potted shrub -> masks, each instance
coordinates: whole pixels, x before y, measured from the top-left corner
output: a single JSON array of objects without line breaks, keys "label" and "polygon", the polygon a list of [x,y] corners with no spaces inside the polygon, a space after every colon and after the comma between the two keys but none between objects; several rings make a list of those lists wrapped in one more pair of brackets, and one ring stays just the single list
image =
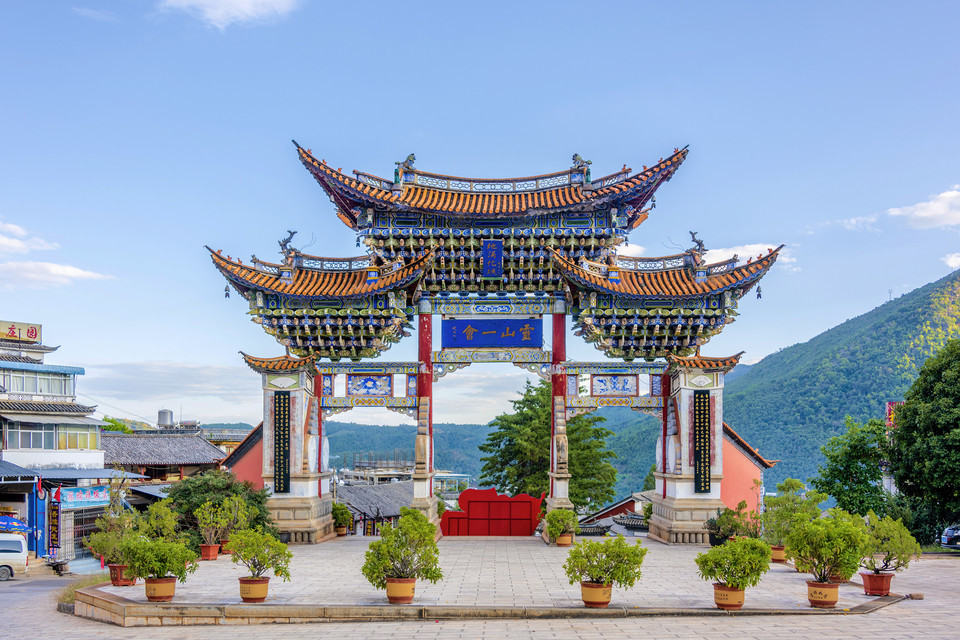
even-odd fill
[{"label": "potted shrub", "polygon": [[546,532],[551,541],[555,542],[557,546],[570,546],[572,542],[573,533],[579,533],[579,528],[576,514],[572,510],[564,509],[554,509],[546,514],[545,519],[546,525]]},{"label": "potted shrub", "polygon": [[864,591],[866,595],[884,596],[889,595],[891,581],[894,574],[908,567],[911,560],[921,553],[920,546],[900,520],[894,520],[889,516],[879,519],[872,510],[867,515],[866,528],[868,539],[863,549],[863,557],[859,565],[868,571],[859,574],[863,580]]},{"label": "potted shrub", "polygon": [[137,580],[126,574],[127,566],[124,562],[120,547],[123,537],[130,534],[129,530],[125,531],[112,528],[105,522],[100,522],[105,519],[102,515],[97,521],[97,525],[101,530],[91,534],[86,539],[86,545],[95,556],[101,557],[109,569],[111,584],[115,586],[134,586]]},{"label": "potted shrub", "polygon": [[808,599],[814,608],[834,608],[838,599],[838,585],[831,581],[831,576],[840,572],[852,556],[860,554],[867,539],[864,527],[845,517],[837,517],[835,513],[832,517],[817,518],[810,520],[797,520],[787,536],[787,546],[790,554],[812,574],[812,580],[807,582],[808,588]]},{"label": "potted shrub", "polygon": [[[863,545],[857,548],[851,548],[848,552],[843,554],[837,570],[830,577],[830,582],[837,583],[844,583],[849,582],[850,578],[856,573],[865,552]],[[848,520],[852,525],[865,531],[865,527],[863,519],[859,516],[851,514],[840,508],[834,508],[827,511],[826,517],[831,518],[839,518]]]},{"label": "potted shrub", "polygon": [[142,536],[128,535],[122,541],[120,547],[122,557],[128,566],[127,573],[134,578],[145,578],[145,595],[150,602],[167,602],[173,599],[176,581],[184,582],[188,573],[195,571],[197,567],[196,560],[197,556],[182,543],[159,540],[150,540]]},{"label": "potted shrub", "polygon": [[246,566],[251,575],[239,578],[240,586],[240,594],[243,602],[256,603],[263,602],[268,594],[270,576],[263,577],[265,573],[270,572],[286,581],[290,581],[289,564],[292,559],[292,554],[286,545],[261,529],[239,529],[234,531],[226,545],[234,563]]},{"label": "potted shrub", "polygon": [[332,508],[332,515],[337,536],[345,536],[347,532],[347,529],[352,519],[349,508],[340,503],[333,503]]},{"label": "potted shrub", "polygon": [[232,531],[248,528],[253,512],[243,497],[239,495],[232,495],[223,500],[219,507],[223,521],[224,528],[219,540],[220,548],[223,553],[227,554],[231,553],[225,547],[226,543],[229,542],[230,536]]},{"label": "potted shrub", "polygon": [[764,511],[761,517],[763,525],[763,537],[771,546],[771,558],[773,562],[786,563],[785,547],[787,534],[797,519],[808,520],[819,516],[819,505],[826,499],[827,495],[813,491],[807,492],[804,484],[797,479],[788,478],[776,486],[778,495],[764,497]]},{"label": "potted shrub", "polygon": [[738,528],[738,520],[736,512],[728,507],[725,507],[717,510],[717,515],[706,520],[703,527],[708,533],[709,539],[711,546],[715,546],[720,545],[737,534]]},{"label": "potted shrub", "polygon": [[748,587],[756,586],[769,569],[770,555],[770,546],[765,542],[756,538],[742,537],[728,542],[698,555],[695,559],[702,579],[713,581],[715,602],[718,608],[728,610],[739,610],[744,604],[744,590]]},{"label": "potted shrub", "polygon": [[123,538],[133,532],[137,519],[135,513],[125,507],[123,500],[125,494],[124,487],[125,481],[111,483],[109,491],[109,504],[104,514],[98,517],[95,524],[98,531],[87,537],[85,541],[86,546],[108,566],[112,586],[133,586],[137,580],[125,575],[126,564],[124,564],[120,548]]},{"label": "potted shrub", "polygon": [[218,556],[219,545],[229,523],[227,514],[222,510],[214,506],[211,501],[207,501],[193,513],[197,520],[200,534],[203,541],[200,545],[201,560],[216,560]]},{"label": "potted shrub", "polygon": [[632,587],[641,576],[641,566],[647,552],[638,539],[635,544],[628,544],[622,534],[599,541],[584,540],[573,545],[563,566],[571,585],[580,582],[582,598],[586,607],[593,608],[606,608],[611,600],[612,588],[614,584],[622,588]]},{"label": "potted shrub", "polygon": [[405,604],[411,602],[415,594],[415,582],[419,578],[435,583],[443,577],[438,558],[438,549],[435,541],[436,527],[421,512],[403,506],[397,525],[387,523],[381,528],[380,539],[371,541],[361,572],[376,589],[386,589],[389,602],[396,604]]}]

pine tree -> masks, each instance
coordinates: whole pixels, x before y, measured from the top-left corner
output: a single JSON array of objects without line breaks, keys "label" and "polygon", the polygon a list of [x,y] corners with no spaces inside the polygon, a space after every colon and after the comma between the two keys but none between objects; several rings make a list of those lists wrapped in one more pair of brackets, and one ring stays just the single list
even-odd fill
[{"label": "pine tree", "polygon": [[[501,414],[491,424],[492,429],[480,450],[487,455],[482,458],[483,465],[479,480],[482,485],[495,487],[500,492],[512,495],[523,493],[536,496],[549,491],[550,440],[552,391],[549,382],[543,381],[536,387],[527,382],[521,398],[513,402],[514,413]],[[606,447],[606,440],[613,432],[598,425],[605,420],[600,416],[577,416],[567,421],[570,478],[569,497],[576,507],[598,507],[613,499],[616,471],[609,461],[616,455]]]}]

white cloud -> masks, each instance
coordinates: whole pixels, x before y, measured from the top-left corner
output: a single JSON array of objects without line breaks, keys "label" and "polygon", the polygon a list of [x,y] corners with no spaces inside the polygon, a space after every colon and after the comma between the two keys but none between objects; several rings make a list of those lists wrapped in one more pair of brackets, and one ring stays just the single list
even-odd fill
[{"label": "white cloud", "polygon": [[160,10],[181,10],[196,16],[208,24],[218,29],[223,30],[232,24],[258,22],[281,17],[295,9],[300,0],[160,0],[159,5]]},{"label": "white cloud", "polygon": [[945,256],[940,259],[947,264],[947,266],[954,270],[960,268],[960,253],[953,253]]},{"label": "white cloud", "polygon": [[0,221],[0,255],[5,254],[22,254],[27,253],[33,250],[43,250],[54,249],[59,246],[55,243],[49,242],[35,236],[31,236],[25,228],[15,224]]},{"label": "white cloud", "polygon": [[104,22],[118,22],[119,18],[113,12],[106,10],[91,9],[87,7],[73,7],[72,9],[74,13],[83,17],[97,21]]},{"label": "white cloud", "polygon": [[0,264],[0,290],[10,290],[20,286],[31,288],[42,288],[66,285],[78,280],[97,280],[114,279],[110,276],[89,271],[68,265],[43,262],[5,262]]},{"label": "white cloud", "polygon": [[617,254],[621,256],[638,257],[642,257],[646,251],[646,248],[638,244],[623,245],[623,244],[617,247]]},{"label": "white cloud", "polygon": [[[741,263],[745,263],[749,259],[767,255],[769,250],[779,245],[773,244],[754,243],[745,245],[708,250],[705,256],[706,263],[711,264],[724,261],[737,256]],[[797,260],[788,247],[780,251],[777,262],[789,271],[801,271],[797,265]]]},{"label": "white cloud", "polygon": [[954,185],[946,191],[934,196],[930,200],[906,207],[888,209],[887,213],[892,216],[902,216],[906,218],[909,225],[919,229],[927,229],[960,225],[960,185]]},{"label": "white cloud", "polygon": [[835,221],[835,223],[847,230],[852,231],[859,231],[863,230],[868,231],[876,231],[872,224],[877,220],[877,215],[868,215]]}]

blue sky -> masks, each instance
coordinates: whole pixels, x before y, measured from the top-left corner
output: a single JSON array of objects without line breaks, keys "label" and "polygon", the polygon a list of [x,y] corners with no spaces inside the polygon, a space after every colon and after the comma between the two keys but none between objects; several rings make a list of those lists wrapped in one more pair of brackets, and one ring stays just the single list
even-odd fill
[{"label": "blue sky", "polygon": [[[688,143],[692,152],[674,179],[660,189],[653,215],[630,236],[630,250],[646,257],[674,253],[695,229],[716,258],[738,251],[742,258],[785,242],[786,254],[762,282],[763,298],[745,297],[739,319],[703,351],[724,356],[745,349],[747,362],[801,341],[960,267],[960,101],[957,3],[812,2],[802,3],[332,3],[304,0],[168,0],[51,2],[6,1],[0,13],[0,319],[43,323],[45,342],[63,346],[48,361],[85,366],[78,397],[112,415],[154,419],[161,406],[206,422],[260,419],[259,379],[240,362],[238,349],[265,357],[283,350],[247,318],[242,298],[223,299],[224,281],[210,263],[204,244],[236,256],[272,259],[287,228],[300,231],[294,244],[315,255],[356,255],[355,236],[335,218],[333,206],[296,159],[291,137],[336,166],[390,176],[394,163],[413,151],[424,170],[480,177],[510,177],[564,169],[574,151],[593,161],[594,175],[649,164]],[[486,421],[506,409],[526,376],[518,369],[472,367],[436,383],[435,421]],[[570,335],[568,354],[578,360],[600,360],[602,355]],[[396,414],[371,410],[338,417],[363,422],[397,422]],[[384,359],[414,359],[413,338],[386,352]]]}]

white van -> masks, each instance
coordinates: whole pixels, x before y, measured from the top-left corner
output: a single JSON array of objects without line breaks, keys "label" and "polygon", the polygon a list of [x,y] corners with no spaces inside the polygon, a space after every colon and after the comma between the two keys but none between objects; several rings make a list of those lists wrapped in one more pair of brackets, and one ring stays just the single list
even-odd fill
[{"label": "white van", "polygon": [[20,534],[10,533],[0,533],[0,581],[5,581],[17,574],[25,574],[27,571],[28,559],[26,538]]}]

